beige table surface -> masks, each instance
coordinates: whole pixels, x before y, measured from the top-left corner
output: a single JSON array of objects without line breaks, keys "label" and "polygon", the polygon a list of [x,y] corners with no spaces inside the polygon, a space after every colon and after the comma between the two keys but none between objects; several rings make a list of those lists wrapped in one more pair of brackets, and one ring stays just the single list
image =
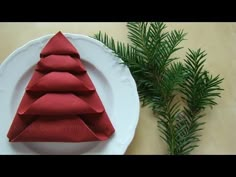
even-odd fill
[{"label": "beige table surface", "polygon": [[[236,23],[167,23],[169,29],[184,29],[188,34],[186,38],[188,39],[181,44],[186,48],[179,52],[179,56],[184,56],[184,54],[187,50],[187,48],[195,49],[202,48],[206,50],[208,54],[208,58],[206,66],[213,74],[221,74],[225,79],[222,86],[225,90],[222,94],[222,99],[217,99],[218,105],[212,110],[208,110],[205,119],[207,123],[204,127],[200,144],[200,147],[194,150],[192,154],[236,154],[236,68]],[[29,41],[38,37],[51,33],[55,33],[61,30],[62,32],[77,33],[88,35],[92,35],[100,30],[107,33],[116,39],[121,41],[128,42],[126,23],[0,23],[0,62],[4,61],[7,56],[17,48]],[[141,108],[140,117],[135,136],[132,142],[127,150],[126,154],[166,154],[166,146],[160,138],[158,129],[157,128],[156,118],[153,117],[151,110],[145,108]]]}]

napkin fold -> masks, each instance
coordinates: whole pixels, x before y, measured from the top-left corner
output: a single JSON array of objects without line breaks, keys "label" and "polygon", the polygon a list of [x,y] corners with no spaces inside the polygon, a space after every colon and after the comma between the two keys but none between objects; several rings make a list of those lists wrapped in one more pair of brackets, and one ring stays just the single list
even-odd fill
[{"label": "napkin fold", "polygon": [[107,140],[115,131],[113,126],[91,80],[84,66],[80,59],[80,55],[76,49],[64,35],[60,32],[59,32],[51,38],[43,49],[40,54],[40,60],[37,65],[31,79],[27,85],[25,91],[7,135],[10,142],[76,142],[99,141]]},{"label": "napkin fold", "polygon": [[76,73],[82,73],[86,71],[80,60],[72,58],[71,56],[63,55],[53,55],[53,54],[41,59],[38,63],[36,69],[38,71],[45,72],[58,71],[62,71]]},{"label": "napkin fold", "polygon": [[76,49],[64,35],[60,32],[58,32],[55,36],[50,39],[47,44],[43,49],[40,54],[40,58],[41,56],[42,58],[50,55],[68,55],[74,57],[80,58],[80,56]]}]

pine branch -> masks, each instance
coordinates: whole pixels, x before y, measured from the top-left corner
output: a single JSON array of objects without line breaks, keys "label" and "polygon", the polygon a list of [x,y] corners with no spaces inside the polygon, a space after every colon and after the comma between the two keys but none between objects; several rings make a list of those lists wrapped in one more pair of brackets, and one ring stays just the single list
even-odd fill
[{"label": "pine branch", "polygon": [[[183,47],[178,47],[186,35],[182,30],[175,30],[168,32],[164,32],[167,26],[163,23],[128,23],[127,27],[129,31],[128,34],[131,44],[126,44],[119,42],[115,42],[113,38],[109,38],[106,32],[104,35],[100,32],[93,37],[102,42],[113,51],[115,55],[122,59],[129,68],[137,84],[140,99],[144,106],[147,105],[152,108],[154,114],[158,119],[158,127],[161,133],[161,138],[167,143],[169,154],[189,154],[195,148],[199,146],[197,144],[200,139],[199,131],[202,130],[204,122],[201,120],[203,117],[202,111],[209,106],[211,107],[217,104],[214,98],[219,97],[222,90],[219,85],[224,81],[219,76],[213,77],[208,71],[204,70],[204,65],[206,53],[200,50],[195,51],[189,50],[183,64],[175,61],[177,59],[171,56]],[[181,101],[176,101],[176,97],[181,93],[182,94]],[[180,106],[182,102],[184,105]]]},{"label": "pine branch", "polygon": [[[144,60],[142,58],[138,53],[133,46],[119,42],[119,41],[115,43],[114,39],[111,37],[110,39],[106,33],[104,33],[104,36],[100,31],[99,33],[94,35],[94,38],[100,41],[105,44],[108,48],[112,50],[112,51],[117,57],[121,58],[124,62],[129,68],[133,76],[136,81],[141,101],[143,101],[143,105],[145,105],[150,102],[150,97],[151,97],[156,94],[154,94],[153,86],[153,82],[148,78],[153,77],[152,73],[150,73],[149,68],[149,64]],[[150,96],[145,97],[144,93],[146,93],[149,92]],[[157,96],[153,97],[156,98],[156,97]]]},{"label": "pine branch", "polygon": [[197,142],[200,141],[198,132],[203,129],[202,126],[206,123],[201,120],[203,116],[202,111],[206,108],[210,106],[216,105],[215,98],[220,96],[220,91],[222,90],[219,85],[222,83],[223,79],[219,79],[219,75],[215,77],[211,76],[208,71],[204,70],[204,65],[206,53],[200,49],[194,51],[189,49],[189,53],[187,53],[185,63],[185,67],[186,77],[185,81],[181,86],[180,90],[183,95],[182,99],[186,102],[186,106],[184,108],[183,113],[180,119],[177,123],[177,127],[182,127],[183,124],[187,126],[182,130],[181,135],[177,140],[179,144],[178,154],[187,154],[192,151],[196,147],[198,147]]},{"label": "pine branch", "polygon": [[[143,62],[142,61],[135,51],[133,47],[131,45],[122,43],[123,42],[115,42],[115,40],[111,37],[110,39],[106,33],[102,34],[100,30],[99,33],[95,34],[94,37],[96,39],[102,42],[106,46],[110,49],[112,50],[112,51],[117,57],[122,58],[122,60],[126,63],[131,66],[136,64],[137,61]],[[128,61],[130,62],[127,62]],[[132,64],[133,63],[135,64]]]},{"label": "pine branch", "polygon": [[133,23],[131,22],[127,24],[127,26],[129,30],[128,38],[130,39],[132,43],[135,47],[136,51],[142,56],[144,60],[148,61],[153,58],[154,58],[155,52],[162,40],[166,37],[167,33],[162,33],[162,31],[167,27],[162,23],[151,23],[150,25],[147,23]]},{"label": "pine branch", "polygon": [[178,145],[176,141],[176,136],[178,136],[178,131],[177,133],[175,123],[179,113],[180,113],[180,107],[178,102],[174,104],[172,104],[172,100],[170,100],[164,108],[163,106],[163,109],[158,111],[159,116],[158,117],[158,125],[159,129],[162,134],[161,137],[167,144],[169,148],[168,149],[169,154],[173,155],[176,154],[175,150],[176,150]]}]

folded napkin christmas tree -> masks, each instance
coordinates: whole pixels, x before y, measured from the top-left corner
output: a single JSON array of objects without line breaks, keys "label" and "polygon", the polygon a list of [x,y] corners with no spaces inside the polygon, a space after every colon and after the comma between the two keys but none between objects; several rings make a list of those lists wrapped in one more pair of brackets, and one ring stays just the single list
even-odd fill
[{"label": "folded napkin christmas tree", "polygon": [[8,133],[7,136],[10,142],[74,142],[97,141],[107,140],[115,131],[113,126],[109,119],[104,107],[87,72],[80,59],[80,56],[76,49],[64,35],[60,31],[56,35],[51,38],[43,49],[40,54],[41,58],[37,65],[32,77],[28,84]]}]

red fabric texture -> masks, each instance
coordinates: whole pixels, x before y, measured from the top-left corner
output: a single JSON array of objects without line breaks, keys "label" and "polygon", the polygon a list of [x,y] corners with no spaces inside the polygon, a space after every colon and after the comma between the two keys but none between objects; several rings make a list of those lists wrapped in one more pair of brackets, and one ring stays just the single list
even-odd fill
[{"label": "red fabric texture", "polygon": [[51,38],[43,49],[40,54],[41,58],[37,65],[32,77],[27,86],[23,97],[17,110],[16,114],[8,132],[7,136],[10,142],[76,142],[99,141],[107,140],[115,131],[113,126],[99,97],[93,84],[85,68],[80,60],[80,56],[77,50],[61,32],[59,32]]}]

